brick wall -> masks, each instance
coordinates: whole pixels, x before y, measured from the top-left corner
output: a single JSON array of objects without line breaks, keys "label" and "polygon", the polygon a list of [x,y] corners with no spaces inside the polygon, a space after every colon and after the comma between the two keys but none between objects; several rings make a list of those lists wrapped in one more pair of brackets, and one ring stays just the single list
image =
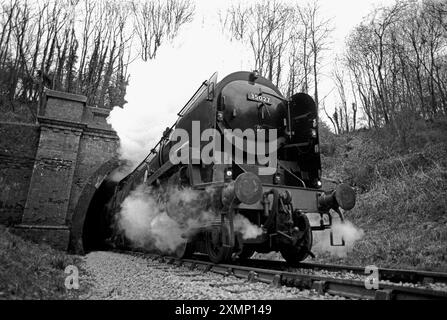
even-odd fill
[{"label": "brick wall", "polygon": [[37,150],[40,130],[38,125],[28,125],[20,123],[4,123],[0,122],[0,224],[13,224],[20,223],[25,205]]}]

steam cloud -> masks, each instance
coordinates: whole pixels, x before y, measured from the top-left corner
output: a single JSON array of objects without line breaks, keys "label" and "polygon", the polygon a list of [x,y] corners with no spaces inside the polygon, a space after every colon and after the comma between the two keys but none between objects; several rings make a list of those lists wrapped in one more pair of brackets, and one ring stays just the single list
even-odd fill
[{"label": "steam cloud", "polygon": [[[118,231],[126,236],[136,248],[143,248],[149,250],[157,250],[171,255],[187,238],[192,236],[202,228],[209,226],[216,220],[220,220],[220,216],[209,210],[204,209],[206,200],[202,193],[189,189],[168,188],[169,199],[163,199],[155,197],[152,188],[141,185],[126,198],[118,215],[117,222]],[[262,229],[252,223],[242,215],[236,215],[234,222],[235,232],[241,232],[243,239],[254,239],[262,233]]]},{"label": "steam cloud", "polygon": [[343,223],[334,219],[332,228],[334,237],[334,241],[336,244],[341,243],[342,237],[345,241],[345,247],[332,247],[330,244],[330,230],[326,230],[322,232],[313,232],[314,240],[314,244],[312,250],[316,253],[329,253],[332,255],[339,257],[346,257],[348,253],[352,250],[356,242],[361,239],[364,235],[364,231],[358,228],[353,224],[349,221],[345,220]]},{"label": "steam cloud", "polygon": [[262,234],[263,232],[262,228],[258,226],[253,224],[245,217],[239,214],[235,216],[234,221],[234,226],[235,232],[239,232],[241,233],[244,240],[252,239],[256,238]]},{"label": "steam cloud", "polygon": [[[177,201],[169,200],[165,205],[154,196],[153,189],[142,184],[128,196],[123,203],[122,208],[118,216],[118,227],[131,242],[136,247],[150,250],[157,249],[165,253],[173,253],[177,247],[184,243],[187,235],[192,233],[196,227],[203,226],[213,221],[215,217],[212,213],[197,207],[196,203],[198,194],[189,189],[181,190],[175,189],[169,190],[172,194],[171,199],[177,199]],[[174,210],[178,209],[179,203],[182,207],[183,223],[181,224],[171,218],[168,214],[167,208]]]}]

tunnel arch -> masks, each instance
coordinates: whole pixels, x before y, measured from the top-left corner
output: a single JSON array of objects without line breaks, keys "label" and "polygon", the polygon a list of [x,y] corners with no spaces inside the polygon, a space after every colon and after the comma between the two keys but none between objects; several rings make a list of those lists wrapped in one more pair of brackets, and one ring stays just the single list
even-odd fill
[{"label": "tunnel arch", "polygon": [[85,241],[84,229],[86,223],[89,220],[88,213],[96,209],[91,206],[102,205],[99,203],[102,199],[104,205],[104,200],[109,194],[112,183],[106,181],[106,178],[115,170],[119,167],[119,160],[114,158],[103,164],[91,175],[83,189],[77,203],[71,220],[71,224],[69,246],[69,252],[76,254],[85,254]]}]

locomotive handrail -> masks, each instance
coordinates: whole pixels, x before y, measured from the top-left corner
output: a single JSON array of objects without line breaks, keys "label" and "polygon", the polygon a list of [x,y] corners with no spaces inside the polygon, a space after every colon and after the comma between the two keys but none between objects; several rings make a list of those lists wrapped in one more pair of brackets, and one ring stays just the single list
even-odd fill
[{"label": "locomotive handrail", "polygon": [[303,187],[306,188],[307,188],[307,187],[304,181],[297,176],[290,170],[280,163],[279,162],[279,166],[290,174],[303,184]]},{"label": "locomotive handrail", "polygon": [[180,111],[177,115],[180,117],[183,117],[184,113],[184,112],[190,104],[196,97],[199,92],[201,91],[204,86],[208,87],[209,86],[208,81],[209,80],[205,80],[199,88],[185,105]]},{"label": "locomotive handrail", "polygon": [[[217,81],[217,72],[215,72],[210,78],[209,80],[205,80],[202,84],[190,99],[186,104],[180,111],[177,115],[182,118],[184,114],[188,109],[194,100],[198,98],[197,97],[199,93],[203,88],[204,86],[208,88],[209,90],[209,86],[216,81]],[[215,81],[211,81],[214,79]],[[208,91],[208,95],[209,97],[209,93]]]},{"label": "locomotive handrail", "polygon": [[[211,76],[210,80],[206,80],[202,83],[202,84],[194,94],[180,111],[177,115],[181,118],[182,116],[183,118],[184,113],[190,105],[197,97],[198,93],[202,90],[204,86],[209,87],[210,82],[211,83],[215,83],[213,81],[209,81],[212,79],[216,77],[217,79],[217,72],[216,72]],[[163,136],[156,145],[152,148],[150,152],[144,160],[125,178],[121,181],[124,182],[127,180],[127,177],[132,176],[143,164],[148,162],[148,160],[152,155],[156,155],[158,153],[156,149],[160,146],[165,139],[165,136]],[[172,132],[176,126],[179,120],[177,120],[168,130]]]},{"label": "locomotive handrail", "polygon": [[[156,150],[161,144],[165,138],[166,137],[162,137],[159,141],[146,157],[129,175],[121,181],[125,183],[128,177],[132,176],[145,162],[146,164],[148,160],[152,155],[156,155],[158,153]],[[175,127],[176,126],[178,121],[177,120],[174,124],[169,130],[172,131]]]}]

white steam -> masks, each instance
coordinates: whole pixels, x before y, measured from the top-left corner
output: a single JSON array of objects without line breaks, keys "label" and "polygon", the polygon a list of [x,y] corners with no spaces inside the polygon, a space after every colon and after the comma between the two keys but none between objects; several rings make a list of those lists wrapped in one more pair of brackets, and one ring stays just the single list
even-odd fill
[{"label": "white steam", "polygon": [[157,202],[149,193],[149,190],[143,186],[140,186],[127,197],[122,205],[122,209],[118,216],[118,227],[124,234],[136,247],[143,248],[153,249],[154,247],[164,251],[174,252],[177,247],[185,241],[181,237],[181,233],[177,224],[167,216],[166,212],[161,211]]},{"label": "white steam", "polygon": [[[213,222],[220,221],[220,216],[211,211],[204,210],[207,193],[202,193],[189,189],[169,188],[165,194],[170,195],[167,199],[162,195],[155,193],[153,189],[142,184],[128,196],[122,204],[122,208],[117,217],[117,223],[118,233],[124,234],[134,247],[150,250],[156,249],[164,253],[171,254],[188,239],[204,228],[210,226]],[[262,234],[262,229],[252,223],[246,218],[241,215],[236,215],[234,222],[235,232],[241,232],[243,239],[252,239]]]},{"label": "white steam", "polygon": [[[132,191],[122,204],[122,209],[118,215],[117,219],[119,231],[124,233],[127,239],[129,239],[135,247],[151,250],[156,249],[166,253],[172,253],[182,244],[186,241],[188,235],[191,235],[196,232],[198,227],[205,226],[213,221],[215,217],[212,213],[200,209],[197,200],[198,194],[189,189],[180,190],[176,189],[170,189],[168,193],[172,196],[165,202],[157,197],[151,188],[141,184],[136,190]],[[168,214],[168,210],[176,216],[181,213],[181,221],[172,219]]]},{"label": "white steam", "polygon": [[312,250],[315,253],[329,253],[332,255],[339,257],[346,257],[348,253],[352,250],[356,242],[361,239],[364,235],[364,231],[358,228],[353,224],[349,221],[345,220],[343,223],[338,220],[334,220],[332,228],[333,236],[335,244],[340,244],[343,238],[345,242],[345,246],[330,246],[330,230],[320,231],[313,232],[314,242]]},{"label": "white steam", "polygon": [[234,221],[234,228],[235,232],[238,232],[242,234],[242,238],[245,240],[251,239],[255,239],[263,233],[263,229],[260,227],[251,223],[247,218],[239,214],[235,216]]}]

